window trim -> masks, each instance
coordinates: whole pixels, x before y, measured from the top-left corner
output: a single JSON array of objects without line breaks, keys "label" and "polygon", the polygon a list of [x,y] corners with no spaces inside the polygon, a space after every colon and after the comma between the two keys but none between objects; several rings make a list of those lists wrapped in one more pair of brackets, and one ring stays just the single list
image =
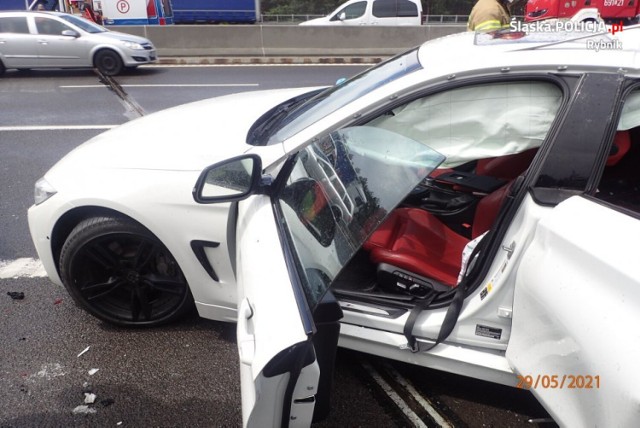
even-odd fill
[{"label": "window trim", "polygon": [[628,97],[634,92],[640,93],[640,78],[632,78],[625,81],[621,90],[619,91],[620,95],[616,103],[614,111],[611,120],[611,126],[601,144],[600,149],[596,158],[596,164],[589,181],[587,187],[582,196],[591,201],[612,209],[635,218],[640,219],[640,212],[618,205],[613,202],[599,198],[596,193],[604,174],[607,158],[613,144],[618,125],[622,116],[622,112]]},{"label": "window trim", "polygon": [[[568,143],[562,142],[562,138],[569,132],[566,127],[567,121],[579,122],[576,117],[571,117],[578,114],[580,99],[584,92],[585,85],[596,85],[610,78],[607,83],[616,82],[619,77],[608,73],[585,71],[579,75],[579,79],[576,83],[567,105],[567,109],[564,113],[556,131],[550,138],[550,143],[545,146],[545,151],[539,165],[531,165],[536,167],[536,171],[527,182],[535,202],[543,206],[554,206],[572,196],[584,194],[587,190],[594,173],[594,168],[599,165],[597,158],[591,155],[589,170],[584,172],[587,180],[581,188],[551,187],[538,184],[539,179],[545,171],[545,167],[551,168],[554,164],[559,162],[556,151],[568,148]],[[618,98],[622,86],[620,82],[613,91],[600,90],[600,93],[606,93],[611,97],[604,108],[605,111],[609,111],[611,106]],[[607,134],[613,136],[612,129],[613,123],[611,118],[600,133],[606,139]],[[600,152],[603,144],[602,140],[598,144]],[[586,86],[587,91],[594,88]],[[592,84],[591,79],[596,79]],[[594,130],[592,125],[589,130]]]}]

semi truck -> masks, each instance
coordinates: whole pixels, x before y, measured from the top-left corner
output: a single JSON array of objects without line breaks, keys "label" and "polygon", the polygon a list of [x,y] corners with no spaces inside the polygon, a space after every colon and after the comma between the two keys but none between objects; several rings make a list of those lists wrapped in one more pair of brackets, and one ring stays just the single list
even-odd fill
[{"label": "semi truck", "polygon": [[250,24],[254,23],[260,19],[260,0],[171,0],[173,7],[174,23],[179,24],[214,23],[241,23]]},{"label": "semi truck", "polygon": [[[151,25],[155,24],[164,25],[168,24],[231,23],[252,24],[260,20],[260,0],[90,0],[94,10],[99,12],[104,18],[104,23],[108,25]],[[0,10],[23,10],[34,8],[39,3],[43,4],[46,10],[56,10],[73,13],[79,9],[70,6],[84,2],[79,0],[0,0]]]}]

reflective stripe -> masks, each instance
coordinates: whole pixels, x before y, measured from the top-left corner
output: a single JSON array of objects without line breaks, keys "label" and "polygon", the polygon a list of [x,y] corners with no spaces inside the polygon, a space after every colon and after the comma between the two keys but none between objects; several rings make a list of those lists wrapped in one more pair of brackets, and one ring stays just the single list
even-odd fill
[{"label": "reflective stripe", "polygon": [[502,28],[503,26],[499,20],[489,20],[481,23],[476,26],[475,29],[477,31],[485,31],[496,30]]}]

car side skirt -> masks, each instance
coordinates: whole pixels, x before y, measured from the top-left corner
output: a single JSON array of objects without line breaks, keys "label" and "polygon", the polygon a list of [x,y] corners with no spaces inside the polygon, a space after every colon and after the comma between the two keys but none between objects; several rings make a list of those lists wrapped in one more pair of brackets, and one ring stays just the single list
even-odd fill
[{"label": "car side skirt", "polygon": [[429,352],[414,353],[407,349],[401,349],[407,342],[406,338],[401,334],[380,331],[353,325],[342,323],[339,346],[350,349],[408,363],[474,378],[513,387],[517,386],[517,376],[513,371],[506,360],[504,351],[481,349],[442,343]]}]

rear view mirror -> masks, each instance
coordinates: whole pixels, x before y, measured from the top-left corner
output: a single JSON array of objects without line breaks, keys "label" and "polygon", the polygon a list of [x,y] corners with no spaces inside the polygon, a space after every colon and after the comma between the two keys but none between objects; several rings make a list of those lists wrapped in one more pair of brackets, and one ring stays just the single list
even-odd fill
[{"label": "rear view mirror", "polygon": [[339,20],[342,21],[346,20],[346,14],[345,12],[341,12],[339,16]]},{"label": "rear view mirror", "polygon": [[213,165],[205,169],[201,174],[193,190],[193,196],[196,202],[201,203],[230,202],[244,199],[250,195],[259,187],[261,176],[261,159],[256,155],[245,155],[235,158],[229,159]]}]

